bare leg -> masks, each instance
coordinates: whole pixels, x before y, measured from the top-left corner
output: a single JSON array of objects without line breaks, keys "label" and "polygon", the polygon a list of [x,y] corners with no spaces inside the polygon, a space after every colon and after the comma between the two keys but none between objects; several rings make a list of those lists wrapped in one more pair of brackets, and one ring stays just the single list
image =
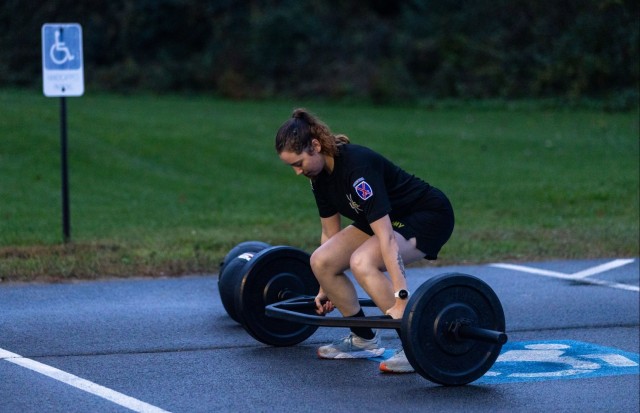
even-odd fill
[{"label": "bare leg", "polygon": [[343,272],[349,268],[351,256],[355,250],[371,237],[353,226],[348,226],[332,237],[319,247],[311,256],[311,267],[322,288],[336,308],[340,311],[343,316],[350,316],[359,312],[360,307],[356,290],[352,282]]},{"label": "bare leg", "polygon": [[[350,268],[359,284],[367,293],[383,313],[385,312],[395,304],[395,300],[393,288],[391,281],[385,273],[385,266],[382,257],[377,237],[373,236],[363,243],[353,253],[350,260]],[[403,261],[406,264],[416,261],[424,257],[424,253],[416,248],[415,239],[407,240],[399,234],[395,233],[396,238]]]}]

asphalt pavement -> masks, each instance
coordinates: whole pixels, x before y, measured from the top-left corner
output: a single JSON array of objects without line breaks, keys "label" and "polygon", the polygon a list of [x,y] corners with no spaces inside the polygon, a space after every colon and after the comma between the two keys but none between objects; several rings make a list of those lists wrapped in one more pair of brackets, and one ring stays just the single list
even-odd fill
[{"label": "asphalt pavement", "polygon": [[[256,341],[227,316],[218,296],[216,275],[158,279],[133,279],[57,284],[0,284],[0,412],[112,412],[137,411],[159,412],[294,411],[547,411],[639,411],[639,259],[624,258],[615,259],[415,268],[408,270],[408,284],[411,290],[439,273],[456,272],[475,275],[488,283],[498,295],[504,309],[509,340],[493,367],[481,379],[462,387],[445,387],[433,383],[416,374],[392,375],[379,373],[377,360],[326,361],[317,359],[314,348],[348,333],[344,328],[321,327],[305,342],[291,347],[270,347]],[[393,330],[383,330],[383,342],[390,350],[401,344]]]}]

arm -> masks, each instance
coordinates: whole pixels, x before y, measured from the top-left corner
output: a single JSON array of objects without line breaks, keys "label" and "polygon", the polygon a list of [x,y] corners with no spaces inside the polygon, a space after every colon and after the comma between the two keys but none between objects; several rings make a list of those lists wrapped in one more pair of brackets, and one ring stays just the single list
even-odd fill
[{"label": "arm", "polygon": [[[407,288],[405,269],[401,254],[389,216],[386,215],[370,224],[373,231],[379,240],[380,244],[380,249],[383,261],[391,279],[394,291]],[[402,318],[407,302],[396,297],[394,306],[387,310],[387,314],[391,315],[395,319]]]},{"label": "arm", "polygon": [[340,214],[336,214],[332,216],[327,218],[321,218],[321,245],[325,242],[340,231],[341,227]]}]

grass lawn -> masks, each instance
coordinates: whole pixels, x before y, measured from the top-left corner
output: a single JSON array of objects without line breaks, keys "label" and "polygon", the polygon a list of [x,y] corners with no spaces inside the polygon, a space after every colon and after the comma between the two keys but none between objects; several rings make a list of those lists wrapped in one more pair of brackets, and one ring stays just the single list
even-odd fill
[{"label": "grass lawn", "polygon": [[59,99],[46,98],[38,91],[0,90],[0,276],[2,280],[66,279],[111,276],[170,275],[217,272],[219,261],[233,245],[248,239],[295,246],[312,252],[319,239],[319,220],[308,182],[280,162],[273,148],[274,133],[296,106],[305,106],[328,123],[334,132],[347,134],[353,142],[369,146],[447,193],[454,204],[457,219],[455,233],[442,251],[439,264],[579,258],[634,257],[639,255],[639,129],[637,112],[610,113],[594,110],[545,109],[535,105],[483,106],[478,104],[409,108],[288,101],[236,102],[201,96],[129,96],[87,93],[84,97],[67,99],[72,243],[63,244],[61,223]]}]

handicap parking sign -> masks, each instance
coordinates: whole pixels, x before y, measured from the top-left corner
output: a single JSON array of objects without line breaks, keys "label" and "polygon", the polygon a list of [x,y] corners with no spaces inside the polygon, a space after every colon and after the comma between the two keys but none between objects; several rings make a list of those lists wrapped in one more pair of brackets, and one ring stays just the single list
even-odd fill
[{"label": "handicap parking sign", "polygon": [[61,24],[47,23],[42,26],[42,51],[43,73],[43,91],[45,96],[53,97],[70,96],[81,96],[84,92],[83,58],[82,41],[82,29],[80,25],[75,23]]}]

